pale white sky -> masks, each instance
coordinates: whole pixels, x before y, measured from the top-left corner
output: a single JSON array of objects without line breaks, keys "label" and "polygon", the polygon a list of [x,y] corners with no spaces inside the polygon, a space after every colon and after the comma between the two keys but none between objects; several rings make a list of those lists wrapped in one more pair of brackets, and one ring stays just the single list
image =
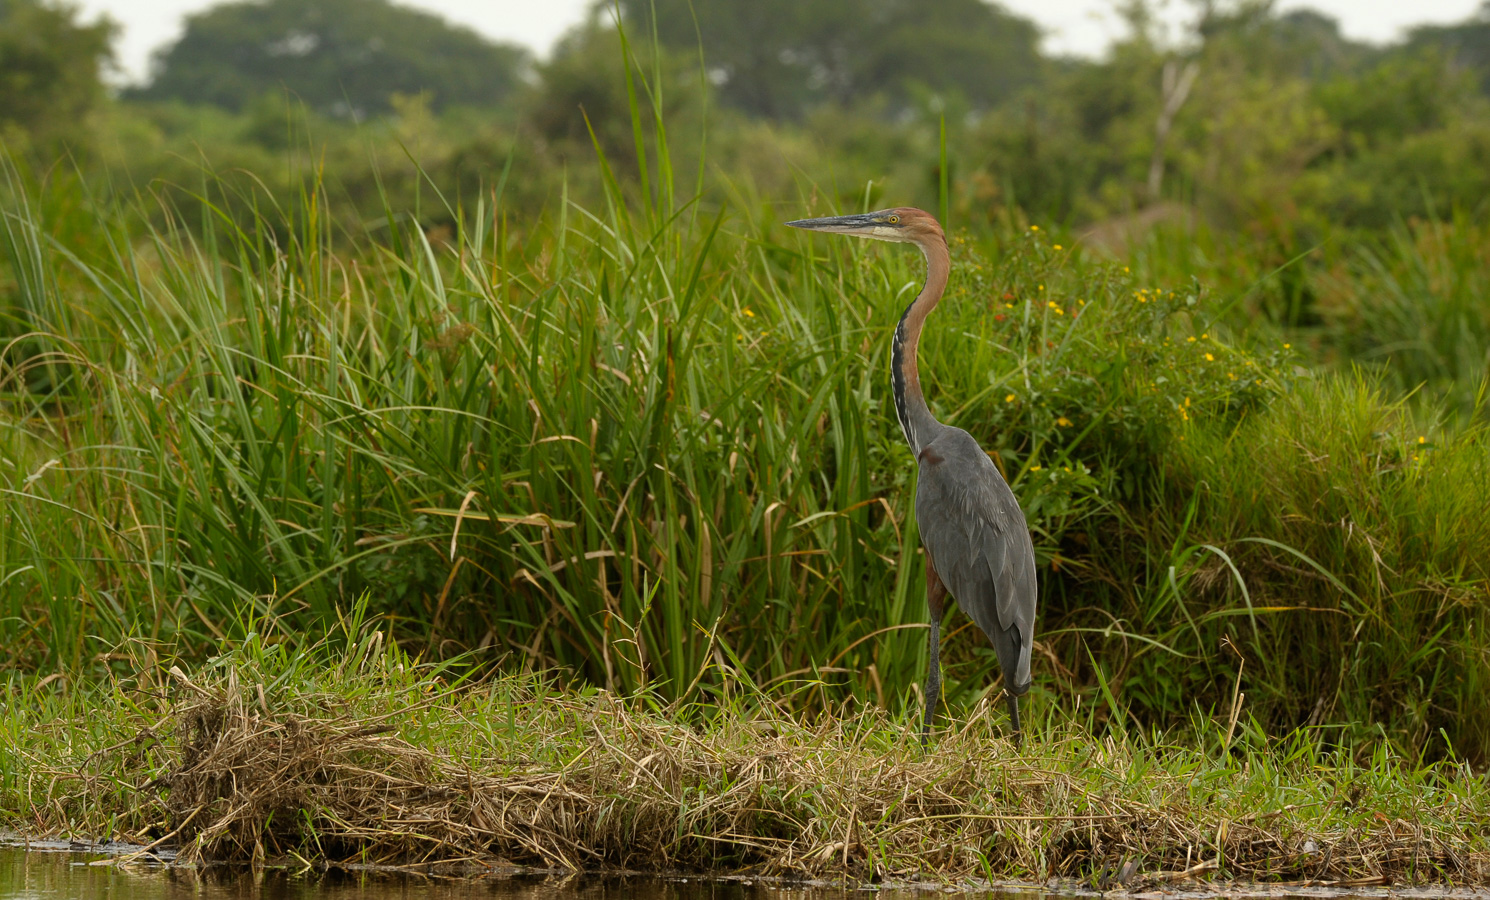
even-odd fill
[{"label": "pale white sky", "polygon": [[[593,0],[402,0],[407,4],[439,13],[451,21],[463,23],[492,38],[525,44],[544,56],[564,30],[581,20]],[[1280,0],[1279,9],[1316,8],[1339,19],[1348,37],[1382,43],[1398,36],[1406,26],[1424,23],[1445,23],[1466,19],[1480,7],[1479,0]],[[118,49],[125,81],[139,81],[147,74],[150,52],[179,36],[183,15],[212,6],[217,0],[81,0],[80,5],[87,18],[106,13],[125,27]],[[1122,29],[1113,11],[1115,0],[1003,0],[1004,7],[1034,20],[1046,30],[1046,49],[1051,52],[1097,57]],[[1193,7],[1182,0],[1159,0],[1168,20],[1181,23],[1191,15]]]}]

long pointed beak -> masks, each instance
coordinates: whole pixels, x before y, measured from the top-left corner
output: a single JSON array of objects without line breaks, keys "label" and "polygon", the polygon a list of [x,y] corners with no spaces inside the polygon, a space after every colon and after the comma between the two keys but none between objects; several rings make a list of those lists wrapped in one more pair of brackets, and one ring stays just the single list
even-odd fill
[{"label": "long pointed beak", "polygon": [[879,226],[883,226],[883,222],[876,219],[883,214],[877,213],[804,219],[785,222],[787,226],[828,233],[847,234],[872,234],[872,230]]}]

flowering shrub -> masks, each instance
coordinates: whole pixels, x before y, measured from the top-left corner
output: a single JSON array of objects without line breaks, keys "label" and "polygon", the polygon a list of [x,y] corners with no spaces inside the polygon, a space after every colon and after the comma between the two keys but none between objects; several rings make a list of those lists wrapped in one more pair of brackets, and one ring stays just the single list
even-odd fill
[{"label": "flowering shrub", "polygon": [[[954,239],[954,269],[948,298],[929,327],[921,365],[940,379],[970,379],[932,397],[945,421],[968,429],[992,452],[1015,488],[1038,537],[1041,561],[1054,561],[1062,532],[1110,498],[1132,500],[1159,469],[1153,464],[1200,419],[1237,421],[1265,405],[1287,384],[1294,354],[1287,344],[1262,353],[1231,344],[1221,329],[1209,324],[1213,306],[1198,283],[1176,290],[1138,284],[1126,266],[1080,262],[1036,228],[1029,229],[996,264],[979,247]],[[972,366],[967,358],[968,338],[974,342]]]}]

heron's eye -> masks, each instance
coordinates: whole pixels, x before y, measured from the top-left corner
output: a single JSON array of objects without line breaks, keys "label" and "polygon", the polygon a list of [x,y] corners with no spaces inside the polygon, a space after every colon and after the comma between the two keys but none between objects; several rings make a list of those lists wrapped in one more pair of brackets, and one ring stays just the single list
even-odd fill
[{"label": "heron's eye", "polygon": [[897,215],[890,215],[887,221],[891,224],[896,224],[900,221],[900,217]]}]

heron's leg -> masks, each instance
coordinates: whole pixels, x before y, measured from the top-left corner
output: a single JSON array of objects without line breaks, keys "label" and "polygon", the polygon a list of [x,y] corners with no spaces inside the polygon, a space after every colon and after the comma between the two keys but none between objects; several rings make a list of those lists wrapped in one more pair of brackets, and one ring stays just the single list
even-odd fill
[{"label": "heron's leg", "polygon": [[947,591],[939,577],[929,554],[926,554],[926,591],[930,620],[929,645],[929,668],[925,691],[925,707],[921,743],[926,744],[939,705],[942,682],[939,661],[940,626]]},{"label": "heron's leg", "polygon": [[1017,745],[1022,743],[1022,730],[1019,709],[1018,697],[1006,690],[1006,702],[1011,722],[1011,726],[1014,740]]},{"label": "heron's leg", "polygon": [[939,703],[941,690],[941,676],[939,662],[939,637],[940,617],[933,615],[930,625],[929,646],[930,665],[925,690],[925,706],[922,733],[922,745],[927,743]]}]

